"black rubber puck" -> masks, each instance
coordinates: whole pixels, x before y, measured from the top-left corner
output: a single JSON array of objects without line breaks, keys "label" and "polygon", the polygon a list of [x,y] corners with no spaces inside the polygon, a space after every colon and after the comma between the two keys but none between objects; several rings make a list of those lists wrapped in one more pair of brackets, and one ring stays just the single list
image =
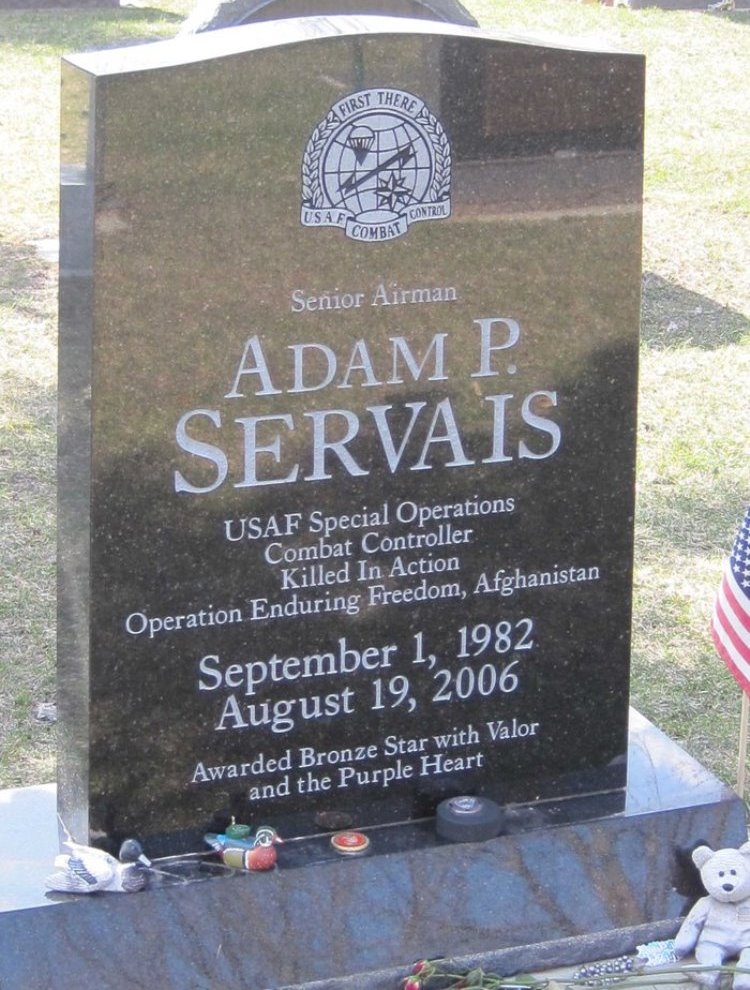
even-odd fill
[{"label": "black rubber puck", "polygon": [[503,824],[503,813],[501,807],[489,799],[471,796],[448,798],[438,805],[436,815],[436,832],[439,837],[455,842],[470,842],[483,841],[495,837],[501,832]]}]

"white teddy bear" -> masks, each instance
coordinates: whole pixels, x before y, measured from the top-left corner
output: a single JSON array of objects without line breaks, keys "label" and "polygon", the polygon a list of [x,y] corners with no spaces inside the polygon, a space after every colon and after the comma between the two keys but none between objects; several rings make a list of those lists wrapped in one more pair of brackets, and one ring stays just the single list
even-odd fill
[{"label": "white teddy bear", "polygon": [[[675,954],[680,957],[693,952],[697,963],[703,966],[719,967],[730,959],[738,958],[740,967],[750,969],[750,842],[746,842],[738,849],[727,848],[714,851],[704,845],[698,846],[692,853],[693,861],[700,871],[701,880],[708,894],[697,901],[683,922],[675,938]],[[720,974],[708,972],[694,975],[696,980],[712,990],[719,986]],[[733,983],[734,990],[750,990],[750,973],[736,973]]]}]

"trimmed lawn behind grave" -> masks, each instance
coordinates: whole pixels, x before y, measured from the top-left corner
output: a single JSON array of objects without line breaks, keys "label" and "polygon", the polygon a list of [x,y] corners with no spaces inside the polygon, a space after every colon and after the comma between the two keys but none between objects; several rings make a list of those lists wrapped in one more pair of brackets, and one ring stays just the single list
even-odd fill
[{"label": "trimmed lawn behind grave", "polygon": [[[750,122],[746,78],[750,55],[750,14],[615,9],[565,0],[474,0],[467,4],[486,29],[583,40],[590,45],[646,52],[648,59],[642,350],[633,660],[633,703],[727,782],[734,781],[740,693],[713,649],[708,631],[711,609],[722,566],[750,493],[748,386],[750,382],[750,188],[745,167],[750,157]],[[54,724],[44,720],[44,703],[54,702],[56,267],[45,259],[57,234],[57,188],[59,57],[65,52],[141,42],[174,35],[192,0],[153,0],[144,8],[18,11],[0,10],[0,165],[4,190],[0,224],[0,788],[54,780]]]}]

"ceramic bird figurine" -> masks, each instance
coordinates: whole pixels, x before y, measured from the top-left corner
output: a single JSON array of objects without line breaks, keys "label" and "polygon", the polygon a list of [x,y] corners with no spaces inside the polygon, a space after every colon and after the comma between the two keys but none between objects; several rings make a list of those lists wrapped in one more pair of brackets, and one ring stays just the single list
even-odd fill
[{"label": "ceramic bird figurine", "polygon": [[101,891],[130,893],[143,889],[148,881],[148,868],[152,865],[143,852],[140,843],[133,839],[128,839],[122,844],[118,859],[99,849],[78,844],[73,841],[68,832],[68,838],[61,844],[69,851],[56,857],[54,863],[57,870],[45,879],[45,886],[50,890],[67,893],[93,893]]},{"label": "ceramic bird figurine", "polygon": [[254,834],[242,839],[225,833],[218,834],[209,833],[204,836],[205,841],[221,856],[223,862],[230,867],[255,871],[271,870],[275,865],[277,858],[276,845],[284,842],[273,827],[264,825],[257,828]]}]

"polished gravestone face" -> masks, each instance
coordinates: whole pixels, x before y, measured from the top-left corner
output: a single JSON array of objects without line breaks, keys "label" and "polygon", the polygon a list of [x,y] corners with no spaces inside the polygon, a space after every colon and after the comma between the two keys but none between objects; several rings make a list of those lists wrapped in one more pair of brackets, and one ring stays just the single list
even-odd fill
[{"label": "polished gravestone face", "polygon": [[428,816],[444,797],[478,793],[506,803],[547,802],[553,818],[617,810],[626,768],[639,273],[643,59],[494,40],[474,31],[414,22],[341,19],[284,23],[249,27],[184,41],[72,58],[64,70],[61,415],[61,703],[67,724],[61,786],[64,814],[78,821],[87,803],[94,837],[137,833],[155,848],[189,848],[206,829],[229,820],[273,823],[292,836],[344,821],[357,826]]}]

